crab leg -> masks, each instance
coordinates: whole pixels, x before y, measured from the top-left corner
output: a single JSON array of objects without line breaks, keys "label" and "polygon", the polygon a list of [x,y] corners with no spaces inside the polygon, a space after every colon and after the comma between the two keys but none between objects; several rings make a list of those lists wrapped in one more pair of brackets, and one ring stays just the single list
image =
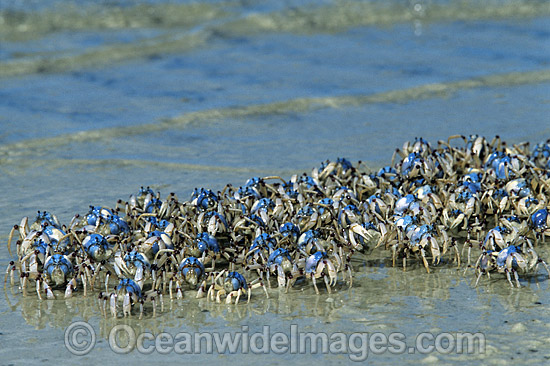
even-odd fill
[{"label": "crab leg", "polygon": [[12,261],[11,260],[7,267],[5,276],[4,281],[4,288],[6,285],[8,276],[10,276],[11,287],[12,286],[14,285],[14,280],[13,273],[15,270],[14,262]]},{"label": "crab leg", "polygon": [[25,296],[26,294],[27,276],[27,274],[26,272],[22,272],[20,276],[21,286],[23,295]]},{"label": "crab leg", "polygon": [[108,291],[108,285],[109,281],[110,271],[107,271],[105,281],[105,289],[107,293]]},{"label": "crab leg", "polygon": [[547,264],[542,259],[538,259],[538,263],[542,263],[548,274],[548,275],[550,279],[550,270]]},{"label": "crab leg", "polygon": [[101,293],[99,297],[99,300],[101,305],[101,309],[102,313],[105,318],[107,317],[106,309],[107,303],[107,297],[105,294]]},{"label": "crab leg", "polygon": [[312,272],[311,276],[314,287],[317,295],[319,295],[319,291],[316,284],[315,274],[313,273]]},{"label": "crab leg", "polygon": [[513,271],[516,284],[518,288],[521,288],[521,285],[520,285],[518,272],[514,270],[515,271]]},{"label": "crab leg", "polygon": [[[173,289],[172,291],[173,285],[173,280],[171,277],[169,284],[169,290],[170,300],[174,299],[173,298]],[[179,291],[181,291],[179,287],[179,283],[177,286],[178,293],[179,295]]]},{"label": "crab leg", "polygon": [[87,288],[86,279],[84,274],[81,274],[81,278],[83,285],[83,296],[86,296],[87,292]]},{"label": "crab leg", "polygon": [[421,249],[421,254],[423,262],[424,265],[427,271],[427,273],[430,273],[430,271],[428,263],[425,256],[425,252],[424,249]]},{"label": "crab leg", "polygon": [[[286,282],[286,278],[285,274],[283,270],[280,266],[276,265],[278,275],[277,278],[279,288],[285,287]],[[268,280],[268,285],[270,284],[269,279],[269,272],[268,270],[267,277],[268,275],[267,282]]]},{"label": "crab leg", "polygon": [[483,272],[484,271],[480,270],[475,283],[474,287],[477,287],[478,283],[480,279],[483,274]]},{"label": "crab leg", "polygon": [[27,217],[23,217],[21,221],[19,226],[19,230],[21,238],[25,238],[27,236],[28,228],[28,219]]},{"label": "crab leg", "polygon": [[117,306],[117,295],[113,293],[110,296],[110,310],[113,317],[114,318],[116,318],[117,312],[116,308]]},{"label": "crab leg", "polygon": [[40,282],[41,284],[41,279],[38,278],[36,281],[36,291],[39,299],[42,300],[41,291]]},{"label": "crab leg", "polygon": [[131,314],[131,300],[129,292],[124,295],[123,302],[123,311],[124,317],[132,315]]},{"label": "crab leg", "polygon": [[324,280],[328,293],[331,294],[331,286],[329,282],[329,278],[328,280],[327,276],[322,276]]},{"label": "crab leg", "polygon": [[8,240],[8,242],[7,247],[8,245],[8,251],[11,258],[12,255],[11,248],[11,244],[15,230],[17,230],[19,229],[18,225],[14,225],[10,232]]},{"label": "crab leg", "polygon": [[513,282],[512,284],[510,272],[508,269],[505,269],[506,274],[508,282],[509,282],[512,288],[514,287]]}]

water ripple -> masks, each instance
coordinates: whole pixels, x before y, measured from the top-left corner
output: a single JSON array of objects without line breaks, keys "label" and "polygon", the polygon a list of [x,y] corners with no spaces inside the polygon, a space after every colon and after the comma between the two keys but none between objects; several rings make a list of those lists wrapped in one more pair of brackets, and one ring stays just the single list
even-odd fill
[{"label": "water ripple", "polygon": [[295,113],[300,113],[327,108],[331,109],[352,106],[381,103],[404,103],[417,100],[448,97],[454,93],[463,90],[488,87],[507,87],[520,85],[550,82],[550,68],[544,70],[498,74],[449,82],[433,83],[410,88],[394,90],[372,94],[323,97],[304,97],[278,102],[204,110],[187,113],[157,122],[128,126],[113,127],[82,131],[50,137],[24,140],[16,143],[0,146],[0,162],[8,163],[15,158],[40,155],[71,143],[100,141],[123,137],[149,134],[153,132],[184,128],[191,125],[197,125],[224,119],[236,118],[240,119],[261,116]]}]

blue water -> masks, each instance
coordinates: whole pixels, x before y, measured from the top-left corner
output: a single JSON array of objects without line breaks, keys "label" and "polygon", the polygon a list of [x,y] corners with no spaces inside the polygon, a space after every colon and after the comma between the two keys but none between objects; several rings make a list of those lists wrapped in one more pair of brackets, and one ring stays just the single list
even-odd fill
[{"label": "blue water", "polygon": [[[260,2],[178,1],[107,2],[3,1],[0,5],[0,129],[1,243],[6,243],[10,227],[39,210],[53,211],[66,224],[75,213],[85,213],[90,204],[112,206],[146,184],[166,195],[173,191],[185,200],[196,186],[219,190],[227,183],[242,185],[250,176],[275,175],[286,177],[311,170],[325,160],[345,157],[375,168],[388,164],[395,148],[420,135],[433,143],[454,134],[480,134],[491,138],[497,134],[510,143],[529,141],[533,144],[550,138],[550,42],[550,5],[546,2],[500,1],[496,2],[410,1]],[[524,363],[543,364],[549,355],[544,345],[550,300],[547,281],[529,282],[526,289],[510,290],[506,281],[495,281],[477,290],[471,288],[470,278],[449,270],[427,277],[420,267],[404,275],[379,261],[373,266],[367,263],[353,290],[336,294],[332,303],[307,292],[303,297],[278,298],[259,314],[243,309],[244,317],[224,307],[201,312],[191,300],[186,312],[172,311],[142,326],[175,331],[182,328],[235,330],[248,323],[257,330],[264,324],[280,323],[282,329],[294,322],[310,330],[355,331],[360,323],[362,331],[401,331],[412,335],[419,331],[485,331],[489,340],[488,354],[475,357],[485,363],[510,363],[517,357]],[[63,332],[72,320],[87,318],[98,331],[114,326],[114,321],[103,319],[91,299],[55,303],[11,295],[0,298],[0,359],[2,364],[59,360],[74,357],[63,347]],[[224,356],[196,355],[185,362],[257,362],[253,355]],[[77,361],[111,363],[113,354],[102,337],[95,351]],[[397,356],[387,354],[369,357],[369,361],[412,363],[435,360],[424,355]],[[320,362],[345,363],[349,358],[336,355],[311,355]],[[272,364],[292,359],[292,355],[267,355],[265,361]],[[460,364],[465,357],[437,355],[437,360]],[[0,244],[0,265],[9,263],[7,247]],[[171,362],[182,358],[172,354],[161,359]],[[123,358],[133,360],[141,357],[135,352]],[[311,359],[306,355],[296,358],[302,364]],[[259,300],[255,309],[266,304]]]}]

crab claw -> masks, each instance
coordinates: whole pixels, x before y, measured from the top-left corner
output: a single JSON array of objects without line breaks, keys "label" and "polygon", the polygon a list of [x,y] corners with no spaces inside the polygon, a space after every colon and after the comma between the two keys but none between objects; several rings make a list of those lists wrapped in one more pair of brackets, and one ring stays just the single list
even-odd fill
[{"label": "crab claw", "polygon": [[197,292],[196,298],[201,298],[205,296],[205,288],[206,284],[204,280],[203,282],[199,288]]},{"label": "crab claw", "polygon": [[65,293],[64,298],[66,299],[71,297],[72,295],[73,288],[75,288],[76,284],[76,282],[74,278],[68,283]]},{"label": "crab claw", "polygon": [[462,212],[453,222],[450,227],[451,230],[457,227],[463,220],[465,216]]},{"label": "crab claw", "polygon": [[[328,273],[330,280],[330,286],[335,286],[337,281],[337,270],[331,260],[327,260],[327,265]],[[329,291],[330,293],[330,288]]]},{"label": "crab claw", "polygon": [[323,277],[328,293],[330,294],[332,293],[331,288],[331,284],[327,276],[325,276]]},{"label": "crab claw", "polygon": [[[221,291],[218,291],[216,298],[216,302],[219,303],[221,303],[221,294],[223,290],[219,290]],[[229,297],[229,296],[230,295],[226,296]]]},{"label": "crab claw", "polygon": [[72,295],[72,284],[69,284],[66,289],[64,297],[66,299],[71,297]]},{"label": "crab claw", "polygon": [[129,270],[124,261],[120,252],[117,252],[114,257],[115,265],[114,267],[115,271],[119,277],[123,277],[123,273],[125,273],[129,272]]},{"label": "crab claw", "polygon": [[53,292],[50,287],[45,281],[43,284],[44,290],[46,293],[48,299],[55,299]]},{"label": "crab claw", "polygon": [[231,304],[232,302],[232,297],[233,293],[229,293],[226,297],[225,303],[227,304]]},{"label": "crab claw", "polygon": [[467,201],[466,208],[464,212],[465,214],[469,216],[473,213],[475,205],[475,198],[472,197]]},{"label": "crab claw", "polygon": [[[369,243],[374,239],[372,234],[367,231],[364,227],[357,223],[354,223],[350,225],[350,231],[357,234],[361,236]],[[354,241],[356,240],[352,240],[352,244],[353,242],[355,250],[359,244]],[[376,241],[380,238],[377,238],[377,239],[373,241]]]}]

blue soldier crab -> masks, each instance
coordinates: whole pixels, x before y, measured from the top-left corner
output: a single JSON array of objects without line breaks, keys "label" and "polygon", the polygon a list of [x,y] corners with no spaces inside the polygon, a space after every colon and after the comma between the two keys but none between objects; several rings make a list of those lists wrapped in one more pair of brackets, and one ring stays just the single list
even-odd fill
[{"label": "blue soldier crab", "polygon": [[179,299],[183,298],[183,293],[182,286],[184,282],[194,289],[198,287],[196,298],[203,297],[206,289],[206,280],[208,275],[202,262],[197,257],[187,257],[182,260],[178,267],[178,271],[177,272],[170,281],[169,288],[170,294],[170,298],[172,298],[172,291],[174,281],[176,286],[176,297]]},{"label": "blue soldier crab", "polygon": [[542,264],[550,279],[550,270],[546,262],[539,258],[532,245],[529,239],[522,237],[514,241],[515,245],[509,245],[500,250],[485,250],[480,256],[475,266],[478,276],[475,285],[477,285],[480,278],[484,273],[489,277],[491,271],[496,271],[500,273],[505,273],[509,284],[513,287],[512,277],[513,275],[517,288],[521,287],[518,272],[526,273],[535,272],[539,264]]},{"label": "blue soldier crab", "polygon": [[312,280],[316,293],[319,294],[319,291],[316,282],[317,279],[322,278],[326,286],[328,292],[331,293],[331,287],[335,285],[337,280],[337,275],[338,269],[325,251],[318,251],[307,258],[305,266],[305,276]]},{"label": "blue soldier crab", "polygon": [[288,250],[283,248],[278,248],[269,255],[267,262],[267,280],[269,285],[269,276],[271,272],[276,275],[279,288],[285,288],[286,293],[290,287],[302,273],[298,268],[296,263],[293,260]]},{"label": "blue soldier crab", "polygon": [[242,274],[234,271],[223,270],[215,276],[211,285],[208,291],[207,297],[210,301],[214,301],[214,298],[220,304],[225,295],[225,303],[230,305],[235,297],[235,305],[238,304],[240,297],[243,295],[247,296],[247,303],[250,301],[252,290],[261,287],[264,291],[266,298],[269,298],[266,288],[260,278],[258,278],[250,283],[248,283]]},{"label": "blue soldier crab", "polygon": [[[352,256],[370,256],[370,250],[387,250],[394,264],[399,257],[405,270],[408,258],[416,258],[429,274],[435,266],[444,266],[453,260],[460,266],[459,244],[468,249],[468,268],[472,254],[479,257],[475,264],[476,284],[482,275],[497,272],[507,273],[508,281],[515,287],[523,273],[534,273],[539,264],[547,265],[534,251],[531,241],[537,244],[546,241],[550,233],[550,217],[548,213],[550,190],[548,142],[539,145],[530,153],[528,144],[507,145],[497,137],[491,141],[477,135],[454,136],[433,146],[421,137],[406,143],[393,154],[392,164],[372,173],[360,162],[355,166],[345,159],[324,162],[308,174],[295,174],[288,181],[277,176],[251,178],[239,189],[227,184],[220,193],[204,188],[195,189],[187,201],[180,203],[173,192],[162,201],[159,193],[143,187],[125,203],[119,200],[114,208],[93,205],[84,217],[75,216],[67,228],[49,211],[41,211],[31,223],[25,218],[11,230],[8,240],[9,255],[16,240],[15,256],[6,269],[5,285],[19,271],[23,292],[30,280],[37,280],[38,295],[52,297],[55,288],[64,287],[70,292],[81,286],[95,291],[95,284],[105,272],[105,299],[110,300],[123,299],[123,313],[128,316],[134,305],[153,298],[158,299],[168,290],[182,296],[184,287],[196,288],[198,297],[205,294],[206,284],[211,280],[208,297],[231,302],[243,295],[249,295],[251,288],[275,276],[279,287],[289,291],[300,276],[312,280],[318,294],[317,281],[324,281],[328,292],[334,290],[340,272],[352,284]],[[112,274],[119,282],[112,295],[106,295]],[[249,284],[239,272],[254,278]]]},{"label": "blue soldier crab", "polygon": [[[51,287],[57,287],[66,286],[65,294],[65,298],[71,297],[73,290],[77,287],[75,270],[71,261],[67,256],[57,253],[47,258],[44,267],[43,279],[42,277],[44,291],[46,292],[48,298],[55,298],[53,293]],[[37,288],[39,288],[41,284],[37,284]]]}]

